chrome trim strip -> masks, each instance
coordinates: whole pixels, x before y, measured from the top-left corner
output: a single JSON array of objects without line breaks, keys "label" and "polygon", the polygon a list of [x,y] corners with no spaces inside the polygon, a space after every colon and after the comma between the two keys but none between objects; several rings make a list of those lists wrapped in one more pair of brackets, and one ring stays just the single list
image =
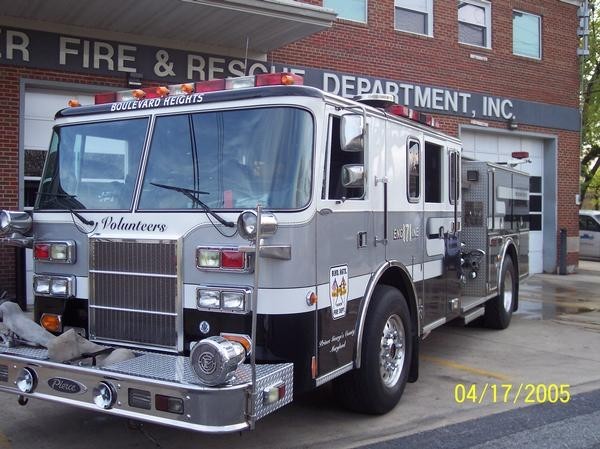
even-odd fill
[{"label": "chrome trim strip", "polygon": [[447,318],[443,317],[423,327],[423,334],[425,335],[429,334],[432,330],[438,327],[439,327],[447,322]]},{"label": "chrome trim strip", "polygon": [[105,274],[119,275],[132,276],[148,277],[157,278],[157,277],[164,278],[172,278],[177,279],[179,275],[160,274],[148,273],[126,272],[117,271],[99,270],[90,269],[89,271],[90,273]]},{"label": "chrome trim strip", "polygon": [[472,303],[471,303],[466,307],[462,307],[462,303],[461,306],[461,313],[465,314],[464,313],[486,302],[490,299],[497,296],[493,293],[486,296],[480,298],[476,301]]},{"label": "chrome trim strip", "polygon": [[174,312],[175,313],[161,312],[147,310],[133,309],[115,307],[111,307],[95,305],[89,305],[89,308],[100,309],[112,311],[117,311],[137,313],[148,314],[158,315],[165,316],[178,316],[178,313]]},{"label": "chrome trim strip", "polygon": [[471,312],[463,316],[464,323],[467,324],[480,317],[484,315],[485,313],[485,308],[483,307],[479,307],[481,308],[477,308]]},{"label": "chrome trim strip", "polygon": [[183,237],[179,237],[176,241],[176,252],[177,268],[176,273],[177,281],[175,303],[174,305],[177,317],[175,325],[176,331],[176,344],[177,350],[181,353],[184,349],[184,301],[183,266]]},{"label": "chrome trim strip", "polygon": [[[366,289],[363,302],[361,304],[359,311],[358,332],[356,345],[355,364],[357,368],[360,368],[361,364],[362,341],[367,312],[375,288],[379,280],[386,270],[392,267],[400,268],[405,274],[410,281],[410,284],[414,299],[414,306],[416,311],[417,331],[417,336],[422,335],[419,312],[418,297],[412,277],[405,266],[401,262],[395,261],[388,261],[381,265],[372,275]],[[405,298],[409,301],[410,301],[410,298]]]},{"label": "chrome trim strip", "polygon": [[161,352],[172,354],[179,354],[178,350],[172,346],[163,346],[155,344],[141,344],[137,342],[126,340],[114,340],[99,338],[94,338],[94,343],[104,344],[108,345],[112,347],[124,347],[128,349],[136,348],[145,351],[153,350],[157,350]]},{"label": "chrome trim strip", "polygon": [[316,386],[318,387],[328,382],[333,379],[342,375],[352,370],[354,366],[354,362],[349,362],[349,363],[338,368],[316,379],[315,378]]}]

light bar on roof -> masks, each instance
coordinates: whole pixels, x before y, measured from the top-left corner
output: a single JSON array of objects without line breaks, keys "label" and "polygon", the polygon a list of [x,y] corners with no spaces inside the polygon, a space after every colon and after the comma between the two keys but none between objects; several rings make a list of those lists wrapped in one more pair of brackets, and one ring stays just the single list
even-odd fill
[{"label": "light bar on roof", "polygon": [[116,102],[158,98],[163,98],[169,96],[185,95],[205,93],[224,90],[229,90],[278,85],[282,86],[303,85],[303,77],[295,74],[284,72],[277,73],[268,73],[251,76],[203,81],[192,83],[187,83],[143,89],[133,89],[115,92],[95,94],[95,104],[102,104]]}]

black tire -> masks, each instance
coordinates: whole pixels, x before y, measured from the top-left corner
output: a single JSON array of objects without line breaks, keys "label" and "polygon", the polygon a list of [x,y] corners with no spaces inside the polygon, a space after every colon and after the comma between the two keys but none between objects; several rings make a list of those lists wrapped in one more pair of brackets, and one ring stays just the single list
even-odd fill
[{"label": "black tire", "polygon": [[[357,412],[373,414],[384,414],[394,408],[402,396],[408,377],[411,364],[413,343],[412,338],[412,325],[409,311],[405,298],[398,289],[385,285],[376,286],[366,318],[361,356],[361,368],[350,372],[334,380],[334,391],[339,401],[346,407]],[[381,362],[386,354],[395,364],[401,364],[395,369],[392,364],[386,365],[388,369],[382,368]],[[388,345],[389,350],[383,347],[384,343]],[[384,341],[386,333],[388,338]],[[394,338],[395,329],[397,333]],[[399,335],[403,332],[404,336]]]},{"label": "black tire", "polygon": [[484,325],[489,328],[496,329],[506,329],[510,323],[517,299],[517,277],[515,267],[511,257],[506,256],[501,272],[499,295],[487,302],[485,308],[484,321]]}]

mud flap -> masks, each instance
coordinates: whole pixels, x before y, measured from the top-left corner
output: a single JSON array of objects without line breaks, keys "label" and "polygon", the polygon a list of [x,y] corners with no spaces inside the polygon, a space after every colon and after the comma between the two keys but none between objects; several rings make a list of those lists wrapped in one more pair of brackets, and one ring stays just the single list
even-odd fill
[{"label": "mud flap", "polygon": [[407,381],[413,383],[418,380],[419,372],[419,351],[420,339],[418,335],[413,335],[413,351],[410,368]]}]

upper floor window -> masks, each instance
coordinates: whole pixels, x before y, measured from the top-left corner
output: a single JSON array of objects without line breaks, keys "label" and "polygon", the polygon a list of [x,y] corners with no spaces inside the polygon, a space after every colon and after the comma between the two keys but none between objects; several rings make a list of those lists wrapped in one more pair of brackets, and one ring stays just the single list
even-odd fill
[{"label": "upper floor window", "polygon": [[367,23],[367,0],[323,0],[323,6],[332,9],[338,13],[338,18]]},{"label": "upper floor window", "polygon": [[513,12],[513,54],[532,58],[541,59],[541,17],[537,15],[515,10]]},{"label": "upper floor window", "polygon": [[395,28],[398,30],[431,36],[433,33],[433,0],[395,0]]},{"label": "upper floor window", "polygon": [[489,2],[480,0],[460,0],[458,6],[459,42],[472,45],[489,48],[491,47],[491,5]]}]

